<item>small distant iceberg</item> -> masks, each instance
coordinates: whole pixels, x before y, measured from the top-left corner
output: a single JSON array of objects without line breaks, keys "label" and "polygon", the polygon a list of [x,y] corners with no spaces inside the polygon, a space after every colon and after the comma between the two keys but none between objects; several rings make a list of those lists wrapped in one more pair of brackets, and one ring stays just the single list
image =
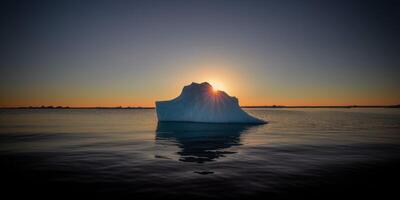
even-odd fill
[{"label": "small distant iceberg", "polygon": [[223,91],[214,91],[211,85],[206,82],[201,83],[201,84],[193,82],[192,84],[185,86],[179,96],[169,101],[156,101],[156,107],[157,117],[159,122],[166,122],[170,121],[177,122],[191,122],[214,123],[237,123],[260,124],[266,123],[266,121],[253,117],[241,109],[239,105],[237,97],[232,97]]}]

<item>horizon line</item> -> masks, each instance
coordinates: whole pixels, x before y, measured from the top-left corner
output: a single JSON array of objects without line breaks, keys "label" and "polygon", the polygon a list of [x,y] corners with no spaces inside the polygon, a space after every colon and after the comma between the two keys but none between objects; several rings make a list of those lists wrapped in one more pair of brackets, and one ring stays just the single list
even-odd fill
[{"label": "horizon line", "polygon": [[[239,106],[242,108],[400,108],[400,104],[382,105],[359,105],[353,104],[355,105],[322,105],[324,106],[318,105],[299,105],[295,106],[277,105],[251,105]],[[51,106],[53,105],[46,106],[42,105],[44,106],[0,106],[0,109],[155,109],[155,106]]]}]

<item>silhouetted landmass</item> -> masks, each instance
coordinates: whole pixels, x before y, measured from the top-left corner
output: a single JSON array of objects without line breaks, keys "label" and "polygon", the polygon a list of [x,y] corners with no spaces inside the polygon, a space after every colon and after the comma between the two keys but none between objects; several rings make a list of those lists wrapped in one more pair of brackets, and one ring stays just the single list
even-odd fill
[{"label": "silhouetted landmass", "polygon": [[[398,105],[360,105],[338,106],[286,106],[282,105],[262,106],[241,106],[241,108],[400,108],[400,104],[396,104]],[[0,107],[0,109],[155,109],[155,107],[141,107],[143,106],[132,107],[128,106],[128,107],[119,106],[115,107],[79,107],[59,106],[27,106],[23,107]]]}]

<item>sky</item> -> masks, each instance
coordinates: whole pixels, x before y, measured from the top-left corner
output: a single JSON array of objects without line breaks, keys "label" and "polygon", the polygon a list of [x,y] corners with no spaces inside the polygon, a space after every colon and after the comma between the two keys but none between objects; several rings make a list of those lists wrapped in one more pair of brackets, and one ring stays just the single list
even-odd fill
[{"label": "sky", "polygon": [[155,100],[167,100],[178,96],[183,86],[195,82],[208,82],[232,96],[236,96],[241,106],[258,105],[381,105],[400,104],[400,3],[395,1],[243,1],[232,0],[172,1],[89,1],[43,1],[33,0],[29,1],[1,1],[0,5],[0,54],[0,107],[53,105],[54,106],[154,106]]}]

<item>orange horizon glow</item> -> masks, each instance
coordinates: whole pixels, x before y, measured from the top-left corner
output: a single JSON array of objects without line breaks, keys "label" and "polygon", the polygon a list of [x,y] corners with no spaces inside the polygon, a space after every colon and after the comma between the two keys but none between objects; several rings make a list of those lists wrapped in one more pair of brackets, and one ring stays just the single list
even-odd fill
[{"label": "orange horizon glow", "polygon": [[97,85],[78,85],[68,88],[58,88],[50,86],[47,91],[40,88],[35,88],[24,93],[24,95],[6,95],[6,93],[0,94],[0,107],[27,107],[31,106],[35,107],[46,106],[91,107],[155,107],[155,101],[169,100],[178,96],[184,86],[195,82],[199,83],[206,82],[210,83],[215,91],[225,91],[228,95],[238,97],[240,106],[270,106],[274,105],[289,106],[330,106],[369,105],[396,105],[400,104],[400,95],[392,95],[389,90],[383,90],[374,95],[370,95],[369,91],[362,93],[345,88],[326,89],[317,85],[310,88],[300,88],[296,85],[289,86],[285,86],[269,81],[271,77],[265,76],[263,81],[252,79],[252,75],[231,63],[227,63],[212,61],[217,64],[198,64],[194,65],[184,64],[184,66],[189,65],[192,70],[188,70],[180,72],[179,76],[169,77],[158,80],[146,80],[135,83],[128,82],[120,83],[112,83],[107,82]]},{"label": "orange horizon glow", "polygon": [[[29,107],[38,107],[45,106],[45,107],[49,106],[58,107],[56,106],[75,108],[85,108],[106,107],[155,107],[154,101],[153,103],[133,104],[66,104],[50,104],[52,103],[46,104],[19,104],[1,105],[0,108],[8,108]],[[301,103],[295,104],[270,103],[260,104],[244,104],[240,103],[240,106],[244,107],[261,106],[315,106],[355,106],[353,105],[360,106],[389,106],[400,105],[399,103],[395,103],[381,104],[374,103],[354,104],[299,104]]]},{"label": "orange horizon glow", "polygon": [[[169,95],[163,98],[151,97],[147,98],[124,100],[116,98],[85,98],[63,99],[11,99],[7,101],[1,100],[0,107],[27,107],[31,106],[35,107],[46,106],[80,107],[155,107],[155,101],[172,99],[176,97],[181,93],[176,91]],[[271,106],[275,105],[280,106],[346,106],[357,105],[361,106],[376,105],[399,105],[400,100],[392,99],[383,99],[379,98],[373,99],[351,99],[351,101],[338,99],[322,98],[288,98],[286,99],[274,97],[270,97],[269,100],[264,100],[268,97],[262,97],[256,98],[238,94],[239,93],[232,93],[226,92],[231,96],[236,96],[239,100],[239,104],[242,106]],[[212,84],[214,92],[221,91],[226,91],[223,89],[218,89],[221,87],[216,87]],[[227,89],[227,86],[223,87]]]},{"label": "orange horizon glow", "polygon": [[[56,103],[40,103],[30,104],[26,103],[16,104],[4,104],[0,105],[0,108],[26,107],[31,107],[52,106],[57,107],[55,106],[70,107],[126,107],[155,107],[155,101],[151,102],[146,102],[139,104],[133,104],[129,103],[125,104],[109,103]],[[351,106],[355,105],[360,106],[385,106],[400,105],[400,103],[381,103],[377,102],[365,103],[347,103],[349,104],[343,103],[336,104],[324,103],[314,103],[316,104],[310,103],[273,103],[275,102],[267,103],[254,104],[242,103],[239,98],[239,105],[242,106],[275,106],[273,105],[280,106]]]}]

